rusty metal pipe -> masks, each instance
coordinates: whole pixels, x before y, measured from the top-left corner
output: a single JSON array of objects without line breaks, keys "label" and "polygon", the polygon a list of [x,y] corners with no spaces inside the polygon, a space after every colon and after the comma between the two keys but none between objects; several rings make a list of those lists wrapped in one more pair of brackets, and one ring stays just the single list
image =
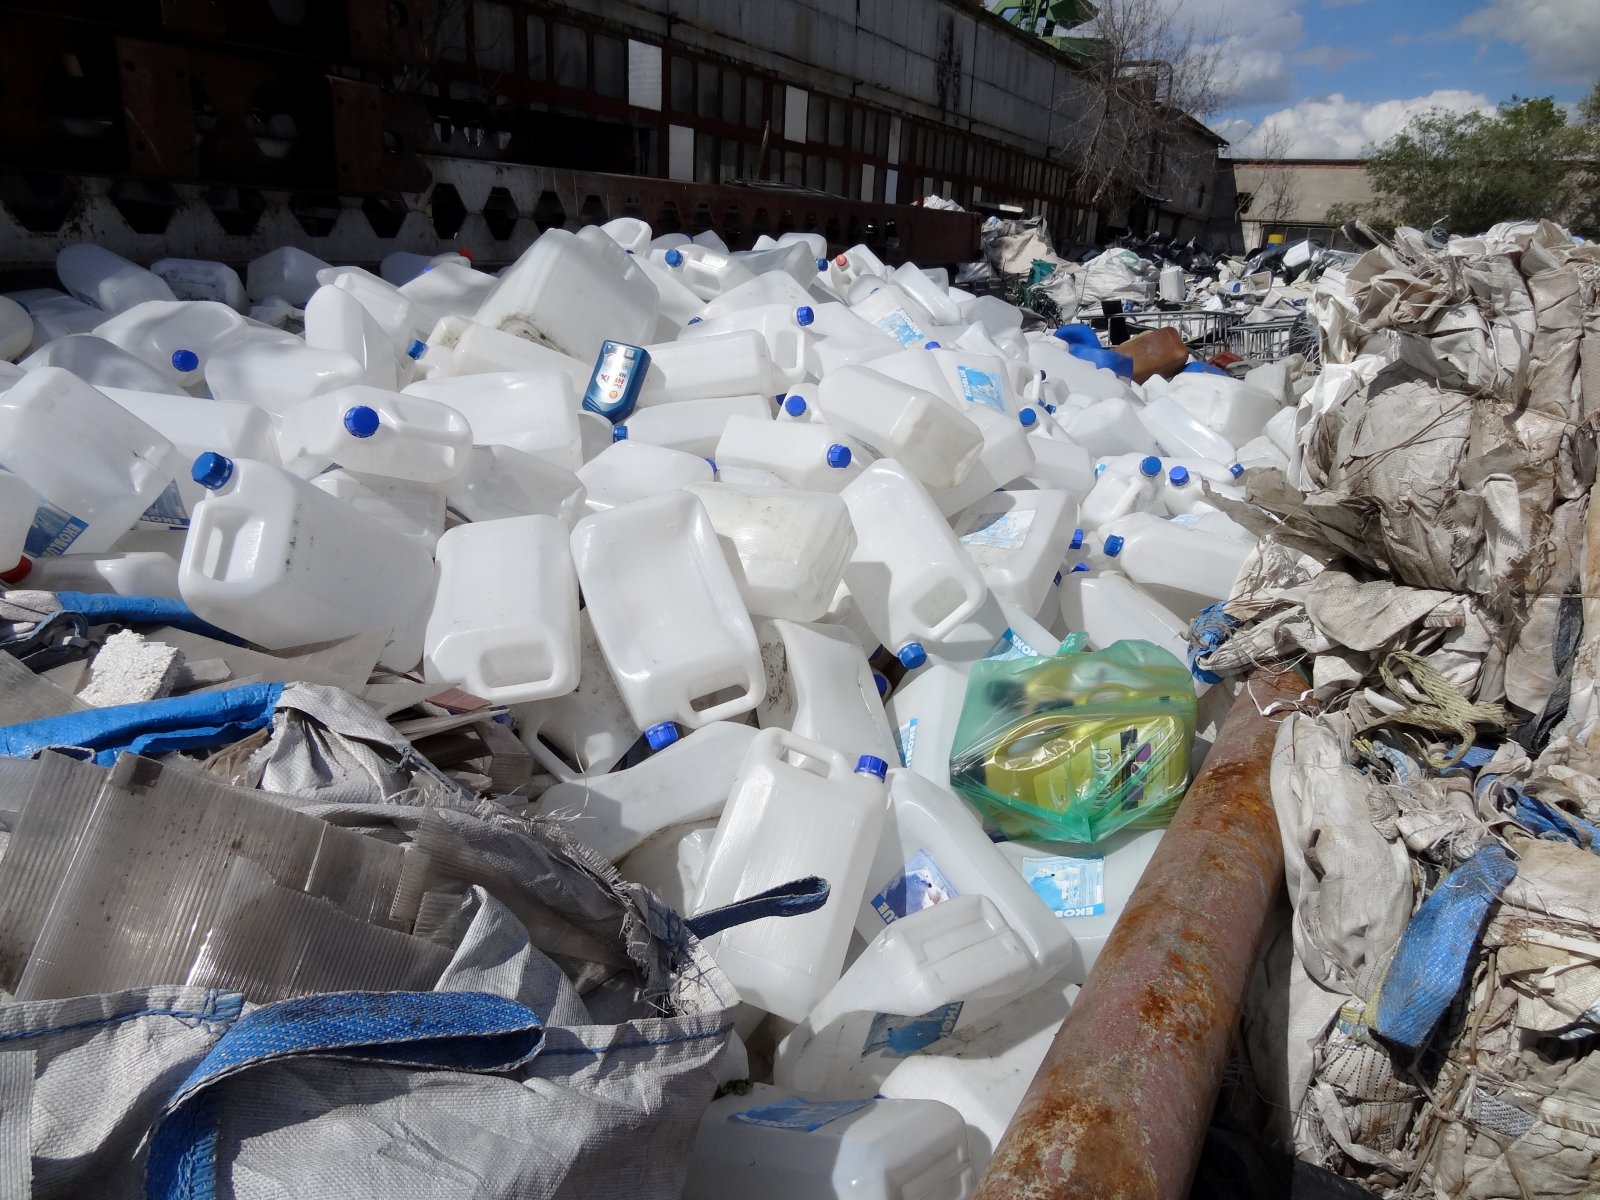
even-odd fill
[{"label": "rusty metal pipe", "polygon": [[[1270,793],[1270,761],[1278,723],[1305,686],[1299,676],[1257,673],[1240,694],[1197,776],[997,1148],[974,1200],[1110,1200],[1183,1200],[1188,1192],[1268,913],[1283,885],[1283,856]],[[1260,712],[1279,703],[1274,716]]]}]

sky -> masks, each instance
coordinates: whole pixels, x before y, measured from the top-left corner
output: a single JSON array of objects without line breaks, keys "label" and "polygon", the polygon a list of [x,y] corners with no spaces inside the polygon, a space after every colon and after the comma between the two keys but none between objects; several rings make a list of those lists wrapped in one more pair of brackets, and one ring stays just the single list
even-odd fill
[{"label": "sky", "polygon": [[1227,100],[1208,122],[1232,142],[1236,156],[1258,151],[1265,129],[1278,128],[1292,157],[1353,158],[1402,129],[1411,114],[1430,108],[1489,111],[1511,97],[1548,96],[1569,105],[1585,95],[1600,73],[1600,0],[1157,0],[1179,20],[1222,39]]}]

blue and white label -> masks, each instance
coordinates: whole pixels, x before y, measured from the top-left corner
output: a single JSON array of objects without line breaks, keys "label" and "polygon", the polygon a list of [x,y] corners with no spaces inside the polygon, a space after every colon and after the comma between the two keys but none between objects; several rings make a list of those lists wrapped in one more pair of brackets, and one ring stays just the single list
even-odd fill
[{"label": "blue and white label", "polygon": [[1169,517],[1168,522],[1173,525],[1193,530],[1198,530],[1199,524],[1199,514],[1182,514]]},{"label": "blue and white label", "polygon": [[927,339],[927,335],[909,317],[903,309],[896,308],[885,314],[874,322],[875,326],[892,337],[903,346],[922,345]]},{"label": "blue and white label", "polygon": [[862,1058],[880,1051],[890,1057],[908,1057],[933,1044],[954,1031],[964,1004],[957,1001],[924,1014],[909,1016],[879,1013],[872,1018],[862,1053]]},{"label": "blue and white label", "polygon": [[886,924],[960,895],[950,883],[932,856],[924,849],[919,849],[880,889],[871,901],[872,907]]},{"label": "blue and white label", "polygon": [[190,525],[190,515],[180,493],[177,483],[173,480],[141,516],[140,521],[162,525],[177,529],[187,529]]},{"label": "blue and white label", "polygon": [[615,423],[624,419],[632,413],[650,365],[650,356],[643,347],[608,340],[603,343],[582,401],[582,408],[605,417]]},{"label": "blue and white label", "polygon": [[1024,545],[1037,511],[1032,508],[1012,511],[983,514],[973,528],[958,539],[964,547],[986,547],[1008,550],[1020,549]]},{"label": "blue and white label", "polygon": [[903,768],[910,768],[912,764],[918,725],[917,717],[913,717],[905,724],[900,726],[895,732],[895,741],[900,763]]},{"label": "blue and white label", "polygon": [[27,556],[34,559],[63,555],[88,527],[85,521],[41,499],[26,537],[24,549]]},{"label": "blue and white label", "polygon": [[1105,911],[1104,860],[1098,857],[1082,858],[1053,856],[1024,859],[1024,875],[1031,889],[1040,897],[1055,916],[1062,918],[1101,916]]},{"label": "blue and white label", "polygon": [[1005,406],[999,380],[993,374],[963,365],[957,364],[957,373],[964,399],[969,402],[983,404],[998,412],[1005,413]]},{"label": "blue and white label", "polygon": [[872,1104],[872,1099],[810,1100],[799,1097],[792,1097],[729,1115],[729,1120],[749,1124],[784,1129],[799,1129],[813,1133],[826,1125]]},{"label": "blue and white label", "polygon": [[1040,656],[1040,652],[1012,629],[1008,627],[985,656],[986,661],[1002,661]]}]

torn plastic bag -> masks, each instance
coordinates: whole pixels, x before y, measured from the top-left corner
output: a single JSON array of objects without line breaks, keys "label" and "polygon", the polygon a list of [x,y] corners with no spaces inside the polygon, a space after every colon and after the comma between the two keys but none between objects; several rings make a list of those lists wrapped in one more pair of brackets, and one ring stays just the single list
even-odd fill
[{"label": "torn plastic bag", "polygon": [[46,749],[78,749],[92,751],[96,762],[109,766],[124,751],[143,754],[157,754],[179,750],[205,749],[233,742],[251,732],[269,726],[286,685],[275,683],[246,685],[238,688],[67,713],[0,728],[0,756],[28,758]]},{"label": "torn plastic bag", "polygon": [[1100,651],[1004,660],[988,659],[973,665],[951,753],[951,785],[1005,833],[1090,844],[1128,825],[1161,826],[1168,821],[1185,789],[1198,708],[1189,670],[1169,652],[1145,641],[1123,640]]}]

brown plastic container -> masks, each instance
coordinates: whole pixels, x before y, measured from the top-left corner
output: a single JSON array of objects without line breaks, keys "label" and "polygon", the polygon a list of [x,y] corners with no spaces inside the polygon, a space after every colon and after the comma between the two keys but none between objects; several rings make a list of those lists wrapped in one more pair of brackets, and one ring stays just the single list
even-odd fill
[{"label": "brown plastic container", "polygon": [[1175,326],[1165,326],[1135,335],[1113,349],[1133,360],[1133,379],[1140,383],[1157,374],[1169,379],[1180,371],[1189,360],[1189,350]]}]

